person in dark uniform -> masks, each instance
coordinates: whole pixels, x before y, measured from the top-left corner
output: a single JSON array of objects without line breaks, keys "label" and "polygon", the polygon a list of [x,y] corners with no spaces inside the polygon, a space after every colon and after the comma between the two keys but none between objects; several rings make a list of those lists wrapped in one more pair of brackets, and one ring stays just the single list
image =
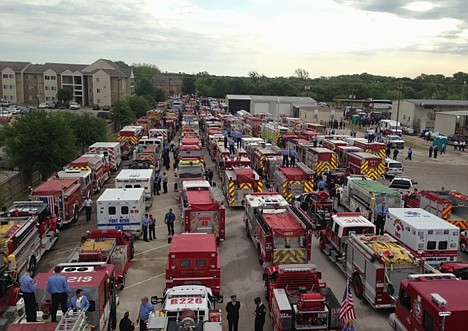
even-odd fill
[{"label": "person in dark uniform", "polygon": [[131,331],[135,330],[135,328],[134,324],[129,318],[129,311],[125,312],[124,317],[120,320],[119,327],[119,331]]},{"label": "person in dark uniform", "polygon": [[229,331],[238,331],[239,310],[241,306],[239,301],[237,301],[237,296],[235,295],[231,295],[231,301],[227,303],[226,307],[228,324],[229,326]]},{"label": "person in dark uniform", "polygon": [[37,282],[32,279],[33,273],[33,269],[27,269],[27,271],[21,276],[20,281],[20,286],[21,291],[25,304],[25,310],[27,322],[36,322],[37,315],[37,311],[35,293],[37,286]]},{"label": "person in dark uniform", "polygon": [[62,312],[65,316],[68,308],[67,299],[70,294],[70,291],[68,283],[65,277],[59,274],[62,269],[59,265],[54,268],[54,275],[50,276],[47,281],[47,292],[51,295],[52,299],[51,316],[51,322],[57,322],[56,314],[58,309],[59,304],[61,306]]},{"label": "person in dark uniform", "polygon": [[376,234],[384,235],[384,231],[385,221],[387,217],[389,211],[385,201],[382,201],[382,203],[377,205],[375,210],[376,220],[375,224],[376,226]]},{"label": "person in dark uniform", "polygon": [[263,327],[265,322],[266,309],[265,305],[261,301],[260,297],[256,297],[254,300],[256,307],[255,311],[253,313],[255,316],[255,331],[263,331]]}]

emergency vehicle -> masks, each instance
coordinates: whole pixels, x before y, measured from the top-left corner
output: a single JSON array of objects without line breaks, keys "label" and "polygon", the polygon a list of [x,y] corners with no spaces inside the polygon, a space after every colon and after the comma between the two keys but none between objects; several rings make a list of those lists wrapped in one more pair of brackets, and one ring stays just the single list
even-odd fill
[{"label": "emergency vehicle", "polygon": [[351,174],[364,175],[372,179],[379,179],[384,177],[385,173],[385,167],[384,160],[379,156],[373,154],[362,152],[355,152],[353,153],[349,153],[347,157],[347,167]]},{"label": "emergency vehicle", "polygon": [[81,193],[83,200],[87,197],[91,197],[93,194],[93,186],[92,175],[91,171],[87,170],[77,169],[71,170],[73,169],[65,169],[57,172],[55,178],[58,179],[73,179],[78,178],[80,182],[81,186]]},{"label": "emergency vehicle", "polygon": [[342,140],[324,139],[322,142],[322,147],[330,150],[336,152],[338,146],[348,146],[348,144],[347,142]]},{"label": "emergency vehicle", "polygon": [[399,299],[396,303],[395,312],[390,315],[389,323],[395,329],[400,331],[429,330],[455,331],[464,330],[468,323],[468,303],[466,299],[468,295],[468,288],[466,285],[466,281],[458,279],[453,274],[428,274],[424,275],[410,275],[409,278],[402,281],[400,287]]},{"label": "emergency vehicle", "polygon": [[[406,206],[414,208],[421,208],[441,218],[463,230],[468,230],[468,196],[455,191],[429,191],[425,190],[423,191],[419,191],[409,195],[405,198]],[[462,251],[466,251],[466,246],[460,246]]]},{"label": "emergency vehicle", "polygon": [[182,286],[176,286],[165,290],[162,297],[155,296],[150,299],[153,304],[161,303],[161,309],[151,313],[147,325],[147,331],[199,330],[202,331],[222,331],[222,315],[221,310],[215,308],[216,302],[223,303],[223,297],[215,295],[209,287],[198,285],[184,285]]},{"label": "emergency vehicle", "polygon": [[333,201],[325,191],[313,191],[315,192],[305,193],[299,196],[298,199],[299,207],[310,217],[314,224],[316,229],[323,229],[327,223],[331,220],[331,215],[333,211]]},{"label": "emergency vehicle", "polygon": [[[82,289],[84,294],[90,302],[90,306],[86,314],[77,312],[69,311],[63,317],[60,309],[57,313],[57,317],[62,319],[58,324],[47,322],[45,324],[55,326],[46,330],[82,330],[79,325],[96,326],[95,330],[106,331],[115,329],[117,323],[116,318],[116,312],[118,301],[116,294],[115,277],[114,265],[103,262],[84,262],[82,263],[62,263],[58,264],[62,269],[61,275],[65,277],[73,294],[78,289]],[[38,313],[38,319],[46,321],[49,319],[51,304],[51,297],[47,290],[47,280],[54,272],[53,267],[49,272],[37,274],[34,278],[37,282],[36,298],[41,309]],[[24,330],[19,323],[14,330]]]},{"label": "emergency vehicle", "polygon": [[80,247],[75,248],[68,258],[66,263],[77,263],[104,262],[114,265],[115,275],[117,281],[116,286],[121,291],[125,286],[125,279],[132,259],[134,255],[134,247],[133,236],[129,233],[113,229],[97,230],[88,231],[86,235],[82,238]]},{"label": "emergency vehicle", "polygon": [[169,250],[166,268],[166,289],[176,286],[187,285],[201,285],[209,287],[214,295],[220,295],[221,275],[221,265],[215,236],[213,234],[197,233],[183,233],[174,235],[171,241],[171,245]]},{"label": "emergency vehicle", "polygon": [[281,149],[276,146],[268,145],[270,146],[261,144],[255,148],[252,154],[251,161],[252,168],[256,170],[264,179],[269,180],[272,176],[275,169],[274,165],[282,164],[282,159],[281,153],[282,153]]},{"label": "emergency vehicle", "polygon": [[[247,217],[244,217],[246,228],[247,237],[251,238],[257,251],[259,263],[264,267],[272,265],[287,263],[295,264],[308,263],[311,257],[311,247],[313,226],[306,217],[295,208],[294,209],[288,206],[281,206],[279,203],[270,205],[274,208],[256,208],[253,215],[248,214],[253,208],[249,206],[246,209]],[[255,203],[258,201],[247,199],[247,204]]]},{"label": "emergency vehicle", "polygon": [[368,234],[358,235],[351,233],[347,240],[345,260],[345,272],[348,278],[351,279],[354,293],[358,298],[367,300],[373,308],[380,309],[394,307],[399,294],[400,282],[411,274],[423,273],[425,270],[423,260],[418,259],[401,245],[393,238],[387,234],[383,235]]},{"label": "emergency vehicle", "polygon": [[125,140],[129,141],[129,143],[133,146],[137,146],[139,140],[144,134],[144,128],[141,126],[126,126],[120,130],[118,135],[117,138],[118,141]]},{"label": "emergency vehicle", "polygon": [[343,259],[346,253],[346,246],[348,238],[352,233],[357,234],[375,234],[375,225],[360,214],[355,212],[339,212],[331,216],[331,220],[321,232],[319,240],[319,246],[322,252],[323,252],[334,262],[343,262]]},{"label": "emergency vehicle", "polygon": [[210,134],[209,136],[208,134],[208,138],[206,141],[206,146],[210,155],[212,160],[214,161],[217,153],[217,144],[218,142],[222,142],[224,145],[224,138],[223,134]]},{"label": "emergency vehicle", "polygon": [[152,144],[152,145],[138,145],[134,151],[134,158],[133,156],[134,161],[148,161],[153,167],[158,169],[160,168],[161,150],[160,146]]},{"label": "emergency vehicle", "polygon": [[130,159],[132,155],[132,151],[133,147],[129,142],[128,140],[123,140],[119,141],[120,145],[121,156],[122,160],[126,160]]},{"label": "emergency vehicle", "polygon": [[221,178],[223,190],[226,197],[227,202],[229,206],[241,206],[245,205],[245,196],[253,192],[262,192],[263,186],[262,181],[257,172],[248,166],[244,167],[240,166],[234,166],[227,169],[221,174]]},{"label": "emergency vehicle", "polygon": [[307,122],[303,124],[303,128],[306,130],[314,131],[318,133],[323,135],[326,134],[327,130],[326,126],[318,123],[316,123]]},{"label": "emergency vehicle", "polygon": [[166,129],[157,128],[153,128],[149,130],[148,135],[151,138],[162,138],[163,142],[168,142],[168,130]]},{"label": "emergency vehicle", "polygon": [[194,160],[190,159],[186,160],[182,159],[179,162],[177,172],[177,176],[179,179],[179,184],[178,182],[179,188],[181,185],[180,181],[185,180],[183,179],[198,178],[203,178],[204,176],[205,171],[204,164],[198,160]]},{"label": "emergency vehicle", "polygon": [[81,184],[79,179],[69,178],[71,179],[51,179],[45,182],[31,191],[30,198],[33,201],[41,201],[47,203],[52,214],[57,216],[60,224],[65,225],[74,222],[78,220],[80,210],[83,208],[83,204],[81,188]]},{"label": "emergency vehicle", "polygon": [[8,312],[13,309],[17,309],[18,300],[20,299],[20,286],[17,281],[16,274],[9,272],[9,265],[5,265],[0,267],[0,272],[2,276],[0,279],[0,285],[3,290],[0,294],[0,324],[3,328],[8,327],[11,323],[12,318]]},{"label": "emergency vehicle", "polygon": [[211,233],[215,235],[217,241],[225,240],[225,214],[224,197],[221,191],[215,187],[211,187],[208,181],[204,180],[189,180],[182,182],[182,192],[181,197],[182,207],[183,232],[191,233],[196,232],[207,233]]},{"label": "emergency vehicle", "polygon": [[275,145],[277,145],[279,140],[280,140],[281,135],[287,134],[288,133],[292,131],[289,128],[279,125],[276,123],[265,123],[261,125],[261,137],[267,141]]},{"label": "emergency vehicle", "polygon": [[92,176],[94,192],[98,192],[102,187],[104,183],[109,177],[109,173],[110,169],[107,163],[106,163],[104,155],[94,154],[83,154],[83,155],[71,162],[68,166],[68,168],[73,170],[78,169],[88,170],[92,172]]},{"label": "emergency vehicle", "polygon": [[154,179],[155,175],[154,173],[154,169],[122,169],[119,173],[115,179],[115,188],[119,189],[126,188],[144,188],[145,204],[147,208],[151,207],[153,202],[153,192]]},{"label": "emergency vehicle", "polygon": [[145,212],[145,197],[144,188],[133,188],[125,189],[106,189],[102,195],[97,199],[97,225],[98,229],[115,229],[129,232],[136,236],[141,236],[142,232],[142,227],[141,222]]},{"label": "emergency vehicle", "polygon": [[263,138],[257,137],[242,137],[241,140],[241,147],[245,150],[247,150],[247,147],[253,144],[256,144],[265,143],[265,141]]},{"label": "emergency vehicle", "polygon": [[304,163],[314,171],[318,176],[330,170],[338,168],[338,161],[336,153],[331,150],[325,148],[317,147],[316,148],[312,147],[307,149],[305,155]]},{"label": "emergency vehicle", "polygon": [[16,201],[5,211],[0,216],[0,246],[3,256],[3,264],[9,268],[9,272],[12,272],[19,277],[29,268],[35,270],[37,264],[41,259],[44,253],[51,249],[58,238],[57,220],[57,216],[51,214],[48,204],[40,201]]},{"label": "emergency vehicle", "polygon": [[195,145],[181,145],[179,148],[179,158],[185,160],[197,160],[203,163],[204,163],[201,146]]},{"label": "emergency vehicle", "polygon": [[384,143],[376,142],[359,141],[355,141],[353,146],[361,148],[364,152],[376,155],[377,156],[384,159],[386,156],[386,147]]},{"label": "emergency vehicle", "polygon": [[340,304],[332,291],[325,282],[320,280],[321,275],[314,264],[282,264],[277,266],[268,267],[264,276],[265,284],[265,291],[269,304],[270,317],[273,319],[273,330],[278,331],[321,330],[340,330],[340,324],[339,320],[340,310]]},{"label": "emergency vehicle", "polygon": [[215,155],[213,161],[215,161],[215,166],[218,171],[225,169],[224,164],[224,159],[231,156],[230,150],[229,149],[229,145],[226,149],[224,146],[224,142],[218,142],[214,145],[216,150],[214,154]]},{"label": "emergency vehicle", "polygon": [[352,153],[359,152],[364,152],[361,148],[353,146],[337,146],[335,152],[337,153],[338,161],[341,167],[343,167],[347,168],[348,160],[348,155]]},{"label": "emergency vehicle", "polygon": [[427,264],[439,264],[443,262],[455,261],[457,257],[459,242],[460,229],[454,225],[449,223],[438,217],[420,208],[389,208],[389,212],[388,217],[385,223],[385,232],[391,235],[416,256],[424,258]]},{"label": "emergency vehicle", "polygon": [[292,202],[293,198],[299,196],[304,193],[309,193],[313,191],[314,185],[313,178],[314,172],[308,167],[302,163],[298,162],[295,167],[287,167],[279,166],[273,175],[274,186],[277,192],[280,192],[285,199],[289,202]]},{"label": "emergency vehicle", "polygon": [[109,164],[112,171],[117,171],[120,166],[122,162],[121,150],[120,146],[120,142],[97,142],[89,146],[89,152],[92,153],[101,154],[101,153],[105,155],[106,159]]},{"label": "emergency vehicle", "polygon": [[373,221],[376,206],[384,201],[389,208],[400,208],[404,205],[401,194],[397,191],[376,180],[367,179],[367,177],[351,175],[346,178],[344,184],[333,200],[337,210],[339,204],[345,207],[351,212],[358,211],[365,217]]}]

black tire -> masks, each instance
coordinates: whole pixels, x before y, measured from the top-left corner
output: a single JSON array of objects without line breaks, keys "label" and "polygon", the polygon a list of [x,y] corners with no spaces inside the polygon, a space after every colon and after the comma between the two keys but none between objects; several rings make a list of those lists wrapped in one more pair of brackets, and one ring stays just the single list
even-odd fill
[{"label": "black tire", "polygon": [[460,250],[464,253],[468,253],[467,250],[467,246],[465,242],[463,241],[461,241],[460,244]]},{"label": "black tire", "polygon": [[72,223],[76,223],[77,222],[79,217],[79,212],[78,207],[79,206],[75,205],[73,213],[73,216]]},{"label": "black tire", "polygon": [[36,256],[31,256],[30,261],[29,259],[28,269],[29,269],[33,270],[33,274],[34,274],[37,266],[37,261],[35,257]]},{"label": "black tire", "polygon": [[133,244],[131,245],[130,256],[131,261],[134,257],[135,255],[135,248]]},{"label": "black tire", "polygon": [[363,299],[363,284],[360,275],[357,273],[355,273],[352,278],[352,282],[353,290],[357,298],[362,299]]},{"label": "black tire", "polygon": [[125,272],[120,279],[122,279],[119,282],[119,290],[121,291],[125,288],[126,282],[126,277]]},{"label": "black tire", "polygon": [[259,246],[257,250],[258,252],[258,260],[261,266],[263,267],[263,263],[264,263],[262,256],[260,247]]},{"label": "black tire", "polygon": [[246,234],[247,238],[251,239],[251,236],[247,222],[245,222],[246,226],[245,229],[246,227]]}]

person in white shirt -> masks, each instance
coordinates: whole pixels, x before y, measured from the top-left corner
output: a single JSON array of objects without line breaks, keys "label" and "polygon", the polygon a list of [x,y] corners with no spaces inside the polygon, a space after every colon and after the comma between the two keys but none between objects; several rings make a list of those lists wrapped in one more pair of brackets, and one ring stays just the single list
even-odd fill
[{"label": "person in white shirt", "polygon": [[91,217],[91,214],[93,202],[91,198],[89,196],[85,199],[84,203],[86,215],[86,220],[88,223]]}]

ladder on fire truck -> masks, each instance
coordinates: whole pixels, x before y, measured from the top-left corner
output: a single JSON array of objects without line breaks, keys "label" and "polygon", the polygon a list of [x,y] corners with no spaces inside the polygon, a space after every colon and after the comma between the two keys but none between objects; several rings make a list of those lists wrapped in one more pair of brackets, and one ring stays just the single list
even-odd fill
[{"label": "ladder on fire truck", "polygon": [[75,312],[71,309],[66,312],[66,313],[61,319],[59,323],[54,331],[80,331],[85,330],[86,322],[86,316],[84,312]]},{"label": "ladder on fire truck", "polygon": [[225,198],[222,191],[216,187],[211,187],[210,190],[210,195],[214,202],[218,203],[219,204],[224,203],[225,199]]}]

